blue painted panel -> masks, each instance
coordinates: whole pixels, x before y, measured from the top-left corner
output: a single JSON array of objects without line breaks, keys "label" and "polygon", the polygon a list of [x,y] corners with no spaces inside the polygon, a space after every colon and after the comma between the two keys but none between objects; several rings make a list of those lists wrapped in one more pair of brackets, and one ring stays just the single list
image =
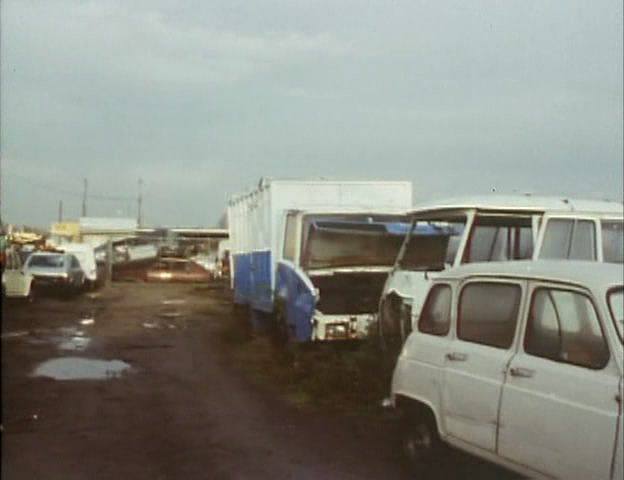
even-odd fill
[{"label": "blue painted panel", "polygon": [[249,304],[251,297],[251,265],[250,260],[251,258],[249,254],[237,254],[233,256],[234,280],[234,289],[233,302],[239,304]]},{"label": "blue painted panel", "polygon": [[272,312],[273,306],[272,283],[271,260],[271,251],[263,251],[261,252],[253,252],[251,255],[251,304],[254,309],[264,312]]},{"label": "blue painted panel", "polygon": [[310,288],[309,283],[304,280],[305,273],[302,270],[294,268],[284,263],[280,263],[277,268],[276,279],[276,288],[277,294],[284,304],[287,322],[291,327],[294,332],[295,339],[301,342],[311,340],[312,332],[312,318],[316,303],[314,293]]}]

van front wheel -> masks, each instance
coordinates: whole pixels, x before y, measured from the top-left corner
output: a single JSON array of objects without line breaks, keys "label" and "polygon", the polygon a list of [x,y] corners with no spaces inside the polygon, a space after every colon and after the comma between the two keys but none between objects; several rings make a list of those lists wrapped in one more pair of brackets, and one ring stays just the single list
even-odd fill
[{"label": "van front wheel", "polygon": [[442,446],[435,421],[429,412],[421,411],[407,411],[404,415],[405,417],[402,423],[401,439],[401,452],[408,469],[415,479],[426,478],[437,470],[442,468],[441,461]]}]

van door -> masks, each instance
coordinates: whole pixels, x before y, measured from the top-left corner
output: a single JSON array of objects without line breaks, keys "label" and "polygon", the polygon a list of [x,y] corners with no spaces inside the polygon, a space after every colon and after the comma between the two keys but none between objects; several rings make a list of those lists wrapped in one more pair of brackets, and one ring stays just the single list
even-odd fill
[{"label": "van door", "polygon": [[6,295],[10,297],[18,296],[20,291],[20,274],[19,265],[15,262],[19,259],[13,250],[6,250],[5,255],[6,261],[4,271],[2,272]]},{"label": "van door", "polygon": [[510,364],[503,391],[501,409],[498,452],[500,456],[550,476],[568,479],[609,479],[619,412],[617,398],[619,383],[619,370],[610,352],[597,311],[590,296],[585,291],[542,283],[533,286],[521,347]]},{"label": "van door", "polygon": [[450,343],[446,353],[442,399],[444,420],[446,433],[451,437],[492,452],[496,450],[496,441],[499,403],[506,369],[513,354],[513,346],[524,286],[524,282],[516,281],[473,280],[463,285],[459,296],[455,337]]}]

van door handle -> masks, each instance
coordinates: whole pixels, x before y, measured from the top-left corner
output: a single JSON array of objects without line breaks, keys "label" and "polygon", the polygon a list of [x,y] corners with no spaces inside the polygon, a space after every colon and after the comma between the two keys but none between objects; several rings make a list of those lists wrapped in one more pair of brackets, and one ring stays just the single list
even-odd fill
[{"label": "van door handle", "polygon": [[446,354],[447,359],[453,361],[466,361],[468,357],[467,354],[456,352],[451,352]]},{"label": "van door handle", "polygon": [[514,367],[510,369],[510,374],[513,376],[518,377],[529,378],[534,376],[535,372],[535,371],[530,369],[519,367]]}]

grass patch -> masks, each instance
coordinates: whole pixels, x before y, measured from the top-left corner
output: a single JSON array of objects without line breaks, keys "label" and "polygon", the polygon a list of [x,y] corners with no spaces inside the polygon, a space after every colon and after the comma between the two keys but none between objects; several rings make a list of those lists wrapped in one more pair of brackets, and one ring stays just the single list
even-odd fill
[{"label": "grass patch", "polygon": [[347,344],[337,342],[297,345],[272,342],[269,336],[259,337],[251,334],[247,317],[241,315],[228,318],[223,325],[221,336],[235,362],[243,368],[253,380],[276,390],[287,402],[300,408],[325,409],[351,415],[369,415],[380,410],[381,400],[388,395],[396,355],[382,349],[375,338]]}]

